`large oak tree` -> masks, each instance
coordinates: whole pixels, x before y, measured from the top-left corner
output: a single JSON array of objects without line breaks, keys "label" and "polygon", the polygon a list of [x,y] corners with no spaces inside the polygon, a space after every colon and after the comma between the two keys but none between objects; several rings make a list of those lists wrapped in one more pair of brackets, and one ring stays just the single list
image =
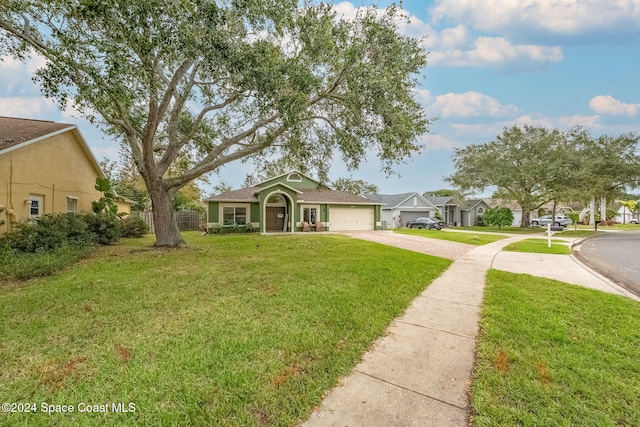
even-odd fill
[{"label": "large oak tree", "polygon": [[488,187],[496,187],[496,193],[501,197],[515,200],[521,207],[523,213],[521,227],[528,227],[530,223],[530,213],[548,201],[588,200],[594,196],[599,197],[611,196],[627,188],[632,188],[640,185],[640,154],[637,135],[631,134],[614,137],[602,136],[593,139],[585,129],[578,127],[566,132],[537,126],[525,125],[507,128],[493,141],[483,144],[477,144],[456,150],[454,155],[455,173],[446,179],[463,191],[483,190]]},{"label": "large oak tree", "polygon": [[417,151],[416,137],[426,131],[429,121],[413,97],[417,74],[426,64],[426,55],[417,40],[398,34],[397,9],[363,8],[353,20],[337,16],[330,5],[284,0],[45,0],[8,0],[0,3],[0,53],[23,59],[36,53],[48,61],[35,75],[44,95],[57,100],[63,109],[72,102],[90,119],[100,122],[115,136],[126,143],[152,200],[157,246],[179,246],[184,244],[172,214],[171,199],[176,191],[198,177],[239,159],[270,159],[280,157],[314,168],[322,178],[335,153],[339,153],[350,168],[355,168],[368,151],[374,151],[381,160],[383,170],[389,171],[395,163]]}]

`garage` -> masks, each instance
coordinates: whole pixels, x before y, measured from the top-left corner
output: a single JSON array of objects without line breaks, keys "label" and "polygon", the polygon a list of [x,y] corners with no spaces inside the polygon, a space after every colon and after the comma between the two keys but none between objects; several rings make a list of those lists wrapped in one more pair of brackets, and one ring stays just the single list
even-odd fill
[{"label": "garage", "polygon": [[413,221],[420,217],[433,217],[436,212],[427,210],[419,211],[412,211],[402,210],[400,213],[401,217],[401,221],[403,225],[410,221]]},{"label": "garage", "polygon": [[374,230],[375,226],[374,210],[374,206],[329,206],[329,231],[345,231],[368,230]]}]

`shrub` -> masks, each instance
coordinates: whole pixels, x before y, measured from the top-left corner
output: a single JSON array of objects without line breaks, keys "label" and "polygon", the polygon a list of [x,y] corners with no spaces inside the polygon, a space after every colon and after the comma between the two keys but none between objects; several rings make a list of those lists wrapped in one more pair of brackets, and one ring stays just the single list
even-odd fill
[{"label": "shrub", "polygon": [[121,221],[122,229],[121,236],[127,238],[139,238],[149,233],[149,227],[141,217],[135,216],[130,215]]},{"label": "shrub", "polygon": [[578,212],[570,212],[565,215],[571,219],[573,224],[575,224],[579,223],[579,219],[580,215]]},{"label": "shrub", "polygon": [[480,215],[476,218],[474,226],[482,227],[486,225],[485,224],[484,219],[482,215]]},{"label": "shrub", "polygon": [[88,213],[79,216],[84,220],[88,227],[89,231],[95,235],[98,243],[106,245],[117,242],[121,238],[122,232],[122,227],[121,220],[117,216],[104,213],[100,213],[92,214]]},{"label": "shrub", "polygon": [[97,239],[91,232],[86,223],[78,216],[67,214],[46,214],[35,220],[29,220],[18,223],[15,228],[0,239],[0,246],[7,246],[17,251],[26,253],[45,252],[65,246],[77,246],[81,247],[93,245]]},{"label": "shrub", "polygon": [[484,222],[492,226],[498,226],[499,229],[504,226],[508,226],[512,224],[514,219],[512,211],[508,208],[504,207],[497,207],[495,208],[491,208],[486,210],[483,217]]}]

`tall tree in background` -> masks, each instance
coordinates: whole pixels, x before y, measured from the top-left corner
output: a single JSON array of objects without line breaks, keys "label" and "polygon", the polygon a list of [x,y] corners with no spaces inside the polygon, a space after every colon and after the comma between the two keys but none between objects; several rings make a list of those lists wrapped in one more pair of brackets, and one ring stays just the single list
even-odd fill
[{"label": "tall tree in background", "polygon": [[[585,200],[613,200],[617,197],[622,196],[627,190],[640,187],[640,149],[639,144],[640,136],[636,134],[626,134],[614,137],[605,135],[594,138],[590,136],[588,132],[582,129],[576,129],[573,136],[581,161],[580,167],[577,171],[574,184],[578,194]],[[606,201],[601,208],[601,213],[603,220],[606,216]],[[592,216],[596,213],[593,205],[591,211]]]},{"label": "tall tree in background", "polygon": [[333,187],[337,190],[360,196],[367,194],[375,193],[379,193],[379,187],[376,185],[362,180],[350,178],[337,178],[333,183]]},{"label": "tall tree in background", "polygon": [[235,160],[285,157],[314,169],[324,179],[334,153],[340,153],[349,168],[356,169],[369,150],[377,152],[385,172],[418,149],[415,138],[426,131],[429,121],[413,97],[416,75],[426,64],[426,55],[417,40],[399,35],[397,29],[398,9],[392,6],[383,11],[372,8],[362,9],[352,21],[337,16],[330,5],[305,3],[300,7],[298,0],[248,0],[238,1],[188,0],[181,1],[115,0],[8,0],[0,3],[0,53],[23,59],[33,54],[43,56],[48,63],[35,74],[45,96],[58,100],[62,109],[73,105],[126,144],[149,193],[153,207],[157,246],[180,246],[184,244],[172,212],[172,196],[184,185]]},{"label": "tall tree in background", "polygon": [[572,151],[572,147],[565,134],[557,130],[550,130],[543,127],[524,125],[523,127],[515,126],[505,129],[495,140],[485,144],[477,144],[454,150],[454,159],[455,173],[446,179],[463,192],[472,191],[483,191],[486,187],[495,186],[502,197],[516,201],[522,209],[522,227],[528,227],[530,223],[530,212],[545,203],[556,198],[571,179],[570,175],[575,161]]}]

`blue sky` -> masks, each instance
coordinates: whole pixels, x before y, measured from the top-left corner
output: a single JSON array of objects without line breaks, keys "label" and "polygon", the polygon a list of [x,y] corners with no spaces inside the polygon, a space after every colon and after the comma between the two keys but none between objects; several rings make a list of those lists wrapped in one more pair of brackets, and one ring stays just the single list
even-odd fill
[{"label": "blue sky", "polygon": [[[380,164],[372,153],[358,171],[348,172],[340,161],[333,163],[331,178],[350,177],[376,183],[384,194],[432,190],[449,187],[442,179],[454,172],[452,158],[453,148],[492,141],[506,127],[524,123],[562,129],[581,124],[595,135],[615,135],[640,130],[640,0],[413,0],[402,2],[402,8],[410,18],[409,22],[400,24],[402,33],[416,37],[427,37],[424,42],[429,62],[419,79],[416,96],[428,115],[439,118],[420,139],[423,149],[395,168],[398,175],[387,176],[380,171]],[[60,112],[52,102],[42,98],[31,77],[39,62],[35,59],[26,65],[6,57],[0,66],[0,115],[35,118],[77,124],[97,157],[116,159],[119,146],[74,112]],[[236,188],[241,185],[246,174],[253,172],[251,165],[238,162],[223,167],[218,176],[212,176],[212,183],[222,180]],[[336,10],[346,17],[353,16],[357,8],[371,6],[371,1],[335,2]],[[384,7],[392,2],[381,1],[378,5]]]}]

